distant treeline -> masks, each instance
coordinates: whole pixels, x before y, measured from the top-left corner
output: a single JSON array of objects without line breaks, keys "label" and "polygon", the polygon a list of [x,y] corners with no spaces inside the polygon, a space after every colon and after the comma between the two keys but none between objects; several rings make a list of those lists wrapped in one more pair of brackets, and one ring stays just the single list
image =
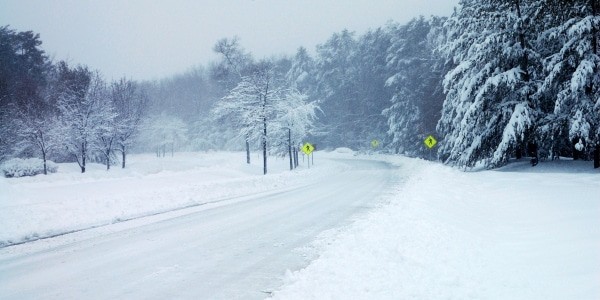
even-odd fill
[{"label": "distant treeline", "polygon": [[[349,147],[358,150],[372,150],[371,140],[380,141],[377,150],[428,158],[431,154],[422,141],[431,134],[440,142],[433,150],[444,163],[465,168],[480,166],[491,168],[502,166],[511,158],[532,155],[550,159],[562,156],[589,159],[594,148],[600,145],[600,58],[599,54],[600,0],[551,1],[515,0],[509,1],[463,0],[450,18],[418,17],[405,24],[390,23],[360,35],[343,30],[316,47],[315,55],[301,47],[294,56],[279,56],[258,60],[244,50],[236,38],[219,40],[213,48],[222,58],[204,67],[195,67],[182,74],[154,82],[135,82],[127,79],[106,83],[99,74],[83,66],[72,67],[63,62],[50,62],[42,50],[39,36],[31,32],[17,32],[7,27],[0,28],[0,160],[10,157],[49,156],[58,161],[76,160],[85,166],[85,159],[113,163],[118,152],[121,162],[129,148],[139,151],[156,151],[160,156],[175,149],[200,150],[261,150],[265,153],[294,155],[293,151],[302,141],[309,140],[322,148]],[[53,138],[48,147],[40,144],[41,135]],[[97,113],[97,121],[81,118],[91,111]]]}]

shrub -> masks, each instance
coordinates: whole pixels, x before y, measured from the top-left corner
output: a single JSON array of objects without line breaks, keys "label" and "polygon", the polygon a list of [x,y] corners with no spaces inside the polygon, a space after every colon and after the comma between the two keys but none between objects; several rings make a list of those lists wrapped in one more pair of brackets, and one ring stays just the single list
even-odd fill
[{"label": "shrub", "polygon": [[[43,160],[38,158],[31,158],[25,159],[15,158],[6,161],[2,164],[1,169],[5,177],[10,178],[16,177],[31,176],[43,174],[44,169]],[[47,160],[47,173],[55,173],[58,169],[58,165],[51,161]]]}]

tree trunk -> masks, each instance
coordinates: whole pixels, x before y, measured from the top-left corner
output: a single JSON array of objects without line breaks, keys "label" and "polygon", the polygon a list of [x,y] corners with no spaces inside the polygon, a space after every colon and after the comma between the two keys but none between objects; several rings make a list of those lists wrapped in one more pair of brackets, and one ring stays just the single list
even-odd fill
[{"label": "tree trunk", "polygon": [[44,168],[44,175],[47,175],[47,167],[46,152],[42,149],[43,166]]},{"label": "tree trunk", "polygon": [[577,160],[581,157],[580,156],[579,152],[576,147],[577,142],[578,144],[579,138],[575,137],[576,138],[573,138],[571,142],[571,146],[573,154],[573,160]]},{"label": "tree trunk", "polygon": [[250,152],[248,139],[246,138],[245,142],[246,150],[246,154],[247,164],[250,164],[251,160],[250,159]]},{"label": "tree trunk", "polygon": [[293,158],[291,140],[291,129],[288,128],[288,150],[289,156],[290,170],[293,170]]},{"label": "tree trunk", "polygon": [[600,168],[600,144],[598,145],[596,145],[594,153],[594,168]]},{"label": "tree trunk", "polygon": [[294,154],[294,169],[298,167],[298,150],[297,152],[296,147],[292,147],[292,150]]},{"label": "tree trunk", "polygon": [[106,168],[107,166],[106,170],[109,171],[110,167],[110,150],[107,150],[106,153]]},{"label": "tree trunk", "polygon": [[82,173],[85,173],[86,167],[86,150],[85,145],[86,144],[82,143],[82,160],[81,169]]},{"label": "tree trunk", "polygon": [[[524,28],[519,28],[518,36],[519,42],[523,51],[523,56],[522,56],[520,65],[523,72],[523,81],[526,85],[530,83],[531,77],[529,70],[528,71],[529,65],[529,59],[528,55],[526,42],[525,37]],[[531,100],[531,96],[532,92],[529,88],[525,96],[525,100],[527,105],[530,109],[534,109],[534,105]],[[520,3],[520,0],[516,0],[515,3],[518,20],[523,20],[522,15]],[[520,150],[520,146],[518,146],[517,154],[517,158],[520,158],[521,155]],[[531,132],[529,129],[525,132]],[[535,158],[537,161],[537,153]]]},{"label": "tree trunk", "polygon": [[267,174],[267,124],[266,117],[264,117],[263,120],[263,174]]},{"label": "tree trunk", "polygon": [[121,149],[122,151],[122,168],[124,169],[126,165],[126,148],[123,144]]}]

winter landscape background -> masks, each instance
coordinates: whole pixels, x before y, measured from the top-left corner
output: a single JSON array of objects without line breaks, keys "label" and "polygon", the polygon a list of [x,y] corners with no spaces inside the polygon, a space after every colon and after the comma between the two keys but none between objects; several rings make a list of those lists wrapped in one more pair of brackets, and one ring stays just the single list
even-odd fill
[{"label": "winter landscape background", "polygon": [[[0,28],[0,164],[4,177],[0,182],[0,298],[178,298],[385,299],[597,299],[600,295],[600,101],[600,0],[553,1],[547,0],[478,1],[462,0],[450,16],[419,16],[402,23],[391,21],[361,33],[341,29],[313,48],[301,47],[295,52],[259,57],[244,49],[244,40],[234,36],[222,37],[209,46],[217,59],[160,80],[110,79],[84,64],[51,58],[44,50],[43,35],[8,25]],[[317,149],[309,156],[300,149],[308,141]],[[431,150],[423,141],[430,135],[438,141]],[[120,284],[114,274],[129,281]]]},{"label": "winter landscape background", "polygon": [[206,150],[239,150],[246,147],[281,155],[308,139],[323,149],[347,147],[357,150],[370,149],[370,141],[380,140],[380,151],[430,158],[430,152],[421,145],[425,137],[433,133],[440,142],[434,157],[447,164],[465,168],[502,166],[512,157],[527,155],[528,144],[535,144],[541,158],[569,157],[591,159],[599,138],[597,3],[593,1],[508,1],[498,5],[485,1],[463,1],[452,17],[418,17],[405,24],[391,23],[359,35],[346,30],[335,33],[316,47],[312,56],[306,48],[299,48],[296,54],[256,58],[243,49],[243,42],[231,36],[218,40],[212,48],[220,58],[206,66],[195,67],[185,73],[153,82],[137,82],[126,78],[107,81],[100,72],[62,61],[52,61],[44,54],[41,37],[32,32],[22,32],[7,26],[2,28],[2,108],[1,159],[47,155],[55,161],[84,160],[115,162],[117,151],[122,157],[127,151]]}]

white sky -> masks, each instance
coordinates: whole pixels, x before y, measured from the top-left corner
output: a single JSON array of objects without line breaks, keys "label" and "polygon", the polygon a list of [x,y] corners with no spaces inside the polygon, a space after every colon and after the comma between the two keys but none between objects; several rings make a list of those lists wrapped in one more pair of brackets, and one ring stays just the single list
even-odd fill
[{"label": "white sky", "polygon": [[236,0],[160,0],[0,0],[0,26],[8,25],[18,31],[31,30],[40,34],[44,50],[56,60],[64,59],[73,64],[85,64],[94,69],[98,69],[109,79],[116,79],[123,76],[139,80],[156,79],[182,72],[195,65],[206,64],[217,57],[212,51],[213,44],[220,38],[238,36],[243,47],[259,58],[279,54],[294,54],[298,47],[303,46],[313,52],[316,45],[324,42],[334,33],[346,28],[360,34],[371,28],[382,26],[389,20],[403,23],[418,15],[428,16],[432,15],[449,16],[459,0]]}]

